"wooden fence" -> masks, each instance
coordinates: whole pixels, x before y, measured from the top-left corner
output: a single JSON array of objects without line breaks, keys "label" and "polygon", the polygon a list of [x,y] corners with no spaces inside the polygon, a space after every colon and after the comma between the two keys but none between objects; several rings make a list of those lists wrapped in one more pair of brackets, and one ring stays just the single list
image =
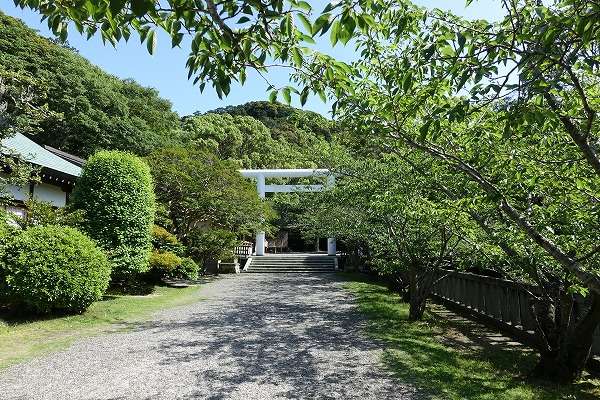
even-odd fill
[{"label": "wooden fence", "polygon": [[[534,286],[523,286],[511,281],[468,273],[446,271],[449,275],[438,282],[433,291],[434,296],[473,314],[496,324],[501,328],[532,342],[535,340],[533,334],[536,326],[530,307],[530,296],[528,292],[536,293],[539,289]],[[600,328],[595,332],[595,338],[592,350],[593,355],[600,355]],[[583,313],[588,307],[584,298],[578,298],[576,301],[578,310]]]},{"label": "wooden fence", "polygon": [[253,243],[251,242],[242,242],[242,243],[234,248],[234,255],[239,258],[241,259],[245,259],[249,258],[252,254],[253,250]]}]

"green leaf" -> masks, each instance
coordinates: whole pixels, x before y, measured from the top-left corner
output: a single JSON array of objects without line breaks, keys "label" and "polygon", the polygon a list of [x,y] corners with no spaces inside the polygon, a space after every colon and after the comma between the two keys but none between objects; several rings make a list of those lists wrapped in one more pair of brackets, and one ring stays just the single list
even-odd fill
[{"label": "green leaf", "polygon": [[405,75],[402,82],[402,87],[405,92],[408,92],[409,90],[412,86],[413,80],[412,74],[410,71],[405,74]]},{"label": "green leaf", "polygon": [[324,103],[327,101],[326,96],[324,90],[318,90],[317,92],[319,96]]},{"label": "green leaf", "polygon": [[307,32],[312,34],[312,31],[313,27],[311,23],[305,15],[299,13],[298,18],[306,30]]},{"label": "green leaf", "polygon": [[420,135],[419,136],[419,140],[420,142],[424,142],[429,131],[429,129],[432,123],[432,120],[430,120],[420,127],[419,131]]},{"label": "green leaf", "polygon": [[181,33],[176,33],[176,34],[172,36],[172,47],[180,46],[179,45],[182,40],[184,35]]},{"label": "green leaf", "polygon": [[459,46],[459,51],[463,49],[466,42],[466,38],[462,33],[458,32],[456,33]]},{"label": "green leaf", "polygon": [[458,91],[462,88],[467,81],[470,76],[470,72],[469,71],[465,71],[462,75],[456,89]]},{"label": "green leaf", "polygon": [[126,0],[110,0],[109,3],[109,9],[112,15],[114,16],[120,13],[122,11],[125,6]]},{"label": "green leaf", "polygon": [[282,89],[282,95],[285,102],[289,105],[291,102],[291,91],[289,87],[286,87]]},{"label": "green leaf", "polygon": [[307,99],[309,92],[309,88],[307,87],[305,87],[302,91],[300,95],[300,102],[302,106],[304,106],[307,100]]},{"label": "green leaf", "polygon": [[152,55],[154,52],[156,48],[156,36],[155,31],[151,30],[147,34],[146,38],[147,42],[146,44],[148,52]]},{"label": "green leaf", "polygon": [[246,23],[250,21],[250,17],[249,19],[247,16],[243,16],[236,22],[239,24],[241,24]]},{"label": "green leaf", "polygon": [[330,14],[324,14],[320,16],[319,16],[315,22],[312,27],[312,33],[311,31],[312,36],[316,35],[318,33],[322,30],[323,30],[322,34],[323,33],[329,28],[329,22]]},{"label": "green leaf", "polygon": [[333,46],[337,45],[339,28],[339,23],[340,22],[336,21],[331,25],[330,36],[330,41],[332,45]]},{"label": "green leaf", "polygon": [[269,101],[273,103],[276,102],[277,98],[278,92],[277,90],[274,90],[270,92],[269,97]]},{"label": "green leaf", "polygon": [[312,9],[311,5],[308,2],[304,1],[299,1],[297,4],[298,8],[306,11],[310,12]]},{"label": "green leaf", "polygon": [[140,17],[146,14],[154,4],[153,1],[143,0],[131,0],[131,9],[134,14],[138,17]]},{"label": "green leaf", "polygon": [[294,63],[297,67],[301,67],[303,63],[303,57],[299,49],[297,48],[293,48],[292,51],[292,57],[294,61]]}]

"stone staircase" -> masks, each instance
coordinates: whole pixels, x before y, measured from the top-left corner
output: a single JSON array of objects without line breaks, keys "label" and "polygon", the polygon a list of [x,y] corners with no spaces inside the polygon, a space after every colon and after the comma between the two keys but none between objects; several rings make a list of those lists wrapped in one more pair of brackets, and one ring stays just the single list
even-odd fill
[{"label": "stone staircase", "polygon": [[271,254],[263,256],[253,256],[247,268],[243,272],[255,273],[330,273],[335,271],[335,264],[336,260],[335,256],[330,256],[318,254]]}]

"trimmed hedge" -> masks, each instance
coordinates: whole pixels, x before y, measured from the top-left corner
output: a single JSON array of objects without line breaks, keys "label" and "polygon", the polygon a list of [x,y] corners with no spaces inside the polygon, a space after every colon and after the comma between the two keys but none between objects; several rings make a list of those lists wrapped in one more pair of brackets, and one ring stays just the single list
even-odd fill
[{"label": "trimmed hedge", "polygon": [[108,285],[110,277],[110,265],[105,255],[90,238],[73,228],[49,225],[33,227],[16,235],[8,242],[0,256],[0,274],[8,300],[12,303],[38,313],[63,312],[82,312],[93,302],[101,299]]},{"label": "trimmed hedge", "polygon": [[175,235],[169,232],[165,228],[155,225],[154,225],[152,229],[152,244],[154,249],[162,251],[169,251],[174,253],[180,257],[184,252],[186,248],[180,243]]},{"label": "trimmed hedge", "polygon": [[195,280],[198,278],[199,268],[197,264],[190,258],[181,258],[172,252],[155,250],[152,253],[150,257],[150,268],[149,275],[152,281],[157,282],[166,279],[184,279]]},{"label": "trimmed hedge", "polygon": [[181,264],[182,259],[175,254],[171,252],[167,251],[160,251],[156,250],[151,253],[149,262],[150,266],[150,272],[153,278],[157,280],[168,278],[173,278],[177,266]]},{"label": "trimmed hedge", "polygon": [[176,269],[176,274],[180,277],[184,279],[193,280],[197,280],[199,276],[200,269],[196,262],[192,259],[188,257],[183,258],[181,263]]},{"label": "trimmed hedge", "polygon": [[127,280],[148,269],[148,262],[151,246],[151,232],[155,211],[155,203],[152,180],[149,168],[143,160],[131,154],[115,151],[101,151],[92,156],[85,164],[72,196],[72,206],[85,212],[84,230],[108,253],[113,267],[113,280]]}]

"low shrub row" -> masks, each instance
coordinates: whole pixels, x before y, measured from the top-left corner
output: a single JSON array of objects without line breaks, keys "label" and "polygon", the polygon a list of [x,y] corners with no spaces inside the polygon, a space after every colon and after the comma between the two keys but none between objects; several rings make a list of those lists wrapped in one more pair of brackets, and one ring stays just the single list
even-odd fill
[{"label": "low shrub row", "polygon": [[[13,217],[10,225],[5,217],[0,229],[0,301],[11,308],[43,314],[50,313],[81,313],[93,302],[101,299],[111,281],[120,283],[140,280],[148,270],[151,247],[151,229],[153,225],[155,209],[152,179],[147,165],[140,158],[121,152],[107,151],[98,153],[88,160],[72,196],[72,202],[68,209],[56,210],[48,204],[29,201],[27,216],[23,218]],[[180,261],[174,271],[185,270]]]},{"label": "low shrub row", "polygon": [[154,250],[150,257],[150,268],[148,274],[152,282],[158,282],[171,279],[179,279],[194,280],[198,279],[199,271],[199,267],[190,257],[180,257],[173,252],[167,251]]},{"label": "low shrub row", "polygon": [[32,201],[27,203],[28,214],[24,217],[11,217],[12,224],[0,223],[0,305],[41,314],[54,313],[81,313],[92,303],[100,299],[110,285],[117,291],[143,293],[166,280],[197,280],[201,268],[194,260],[218,259],[224,256],[228,257],[237,240],[236,234],[225,229],[195,229],[182,237],[187,241],[183,245],[178,237],[163,227],[153,224],[157,213],[157,222],[174,231],[169,209],[156,207],[152,179],[148,165],[137,156],[115,151],[102,151],[91,157],[86,163],[72,195],[72,201],[66,209],[56,209],[49,204]]},{"label": "low shrub row", "polygon": [[176,279],[197,280],[200,268],[191,258],[184,256],[186,249],[179,241],[175,235],[167,231],[165,228],[155,225],[152,230],[152,243],[154,249],[150,255],[148,276],[151,282],[160,282],[165,280]]}]

